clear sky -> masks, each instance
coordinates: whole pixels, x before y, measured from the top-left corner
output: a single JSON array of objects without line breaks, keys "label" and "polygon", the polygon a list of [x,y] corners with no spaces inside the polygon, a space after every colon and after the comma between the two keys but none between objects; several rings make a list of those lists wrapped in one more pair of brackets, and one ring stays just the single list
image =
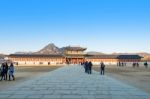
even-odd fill
[{"label": "clear sky", "polygon": [[150,0],[0,0],[0,53],[13,53],[17,51],[36,51],[42,48],[46,45],[50,43],[55,43],[55,45],[61,47],[71,45],[79,45],[88,48],[88,51],[98,51],[106,53],[121,52],[150,52],[150,45],[149,47],[150,39]]}]

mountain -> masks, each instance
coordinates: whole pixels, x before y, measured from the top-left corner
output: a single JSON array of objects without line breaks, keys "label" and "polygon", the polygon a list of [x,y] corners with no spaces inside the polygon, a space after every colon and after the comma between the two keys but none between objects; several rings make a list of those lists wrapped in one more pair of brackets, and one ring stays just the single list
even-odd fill
[{"label": "mountain", "polygon": [[33,54],[33,52],[15,52],[15,54]]},{"label": "mountain", "polygon": [[114,52],[114,53],[111,54],[114,55],[127,55],[132,54],[133,55],[137,53],[118,53]]},{"label": "mountain", "polygon": [[35,54],[58,54],[62,53],[60,49],[52,43],[49,44],[39,51],[34,53]]},{"label": "mountain", "polygon": [[87,52],[87,54],[92,55],[104,55],[105,53],[98,52],[94,51],[91,51]]}]

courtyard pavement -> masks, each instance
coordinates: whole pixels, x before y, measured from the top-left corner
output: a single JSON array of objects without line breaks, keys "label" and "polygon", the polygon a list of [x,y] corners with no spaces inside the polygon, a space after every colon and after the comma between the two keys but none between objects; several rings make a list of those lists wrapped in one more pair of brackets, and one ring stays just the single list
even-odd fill
[{"label": "courtyard pavement", "polygon": [[97,72],[93,71],[92,75],[87,75],[89,74],[84,73],[84,68],[81,66],[75,65],[71,65],[69,66],[65,66],[56,70],[50,72],[39,77],[38,78],[27,81],[19,85],[10,87],[9,89],[2,91],[0,91],[0,99],[150,99],[150,94],[146,93],[141,90],[136,88],[129,85],[127,85],[116,80],[105,75],[103,76],[101,75]]}]

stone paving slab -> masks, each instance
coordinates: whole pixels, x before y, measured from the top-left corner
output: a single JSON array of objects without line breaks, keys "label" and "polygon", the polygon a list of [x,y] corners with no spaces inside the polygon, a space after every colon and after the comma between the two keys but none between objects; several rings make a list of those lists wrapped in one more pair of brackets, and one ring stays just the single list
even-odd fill
[{"label": "stone paving slab", "polygon": [[150,94],[142,91],[134,87],[127,85],[107,76],[102,76],[97,72],[93,71],[92,75],[89,75],[84,73],[84,68],[81,66],[76,65],[72,66],[65,66],[41,76],[40,77],[26,82],[17,86],[12,87],[9,89],[0,92],[0,99],[150,99]]}]

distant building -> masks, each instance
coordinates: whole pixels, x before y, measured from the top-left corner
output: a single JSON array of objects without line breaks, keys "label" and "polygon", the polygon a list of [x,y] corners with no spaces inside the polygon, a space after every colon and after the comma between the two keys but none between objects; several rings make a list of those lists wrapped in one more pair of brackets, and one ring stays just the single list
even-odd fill
[{"label": "distant building", "polygon": [[70,47],[66,47],[64,52],[64,56],[67,64],[78,64],[85,61],[85,59],[86,53],[83,52],[87,49],[86,48],[76,47],[72,47],[68,46]]},{"label": "distant building", "polygon": [[110,65],[108,64],[112,65],[115,65],[120,62],[121,63],[127,63],[140,62],[142,57],[138,55],[87,55],[86,58],[87,61],[93,61],[91,62],[98,65],[100,62],[105,62],[103,63]]},{"label": "distant building", "polygon": [[49,65],[55,65],[72,64],[80,64],[81,62],[90,61],[94,64],[97,65],[101,63],[99,62],[104,62],[106,64],[117,64],[119,62],[140,62],[142,57],[138,55],[89,55],[84,52],[87,49],[85,48],[79,47],[75,47],[67,46],[69,47],[65,47],[63,53],[61,54],[10,54],[8,57],[8,59],[14,62],[18,65]]}]

